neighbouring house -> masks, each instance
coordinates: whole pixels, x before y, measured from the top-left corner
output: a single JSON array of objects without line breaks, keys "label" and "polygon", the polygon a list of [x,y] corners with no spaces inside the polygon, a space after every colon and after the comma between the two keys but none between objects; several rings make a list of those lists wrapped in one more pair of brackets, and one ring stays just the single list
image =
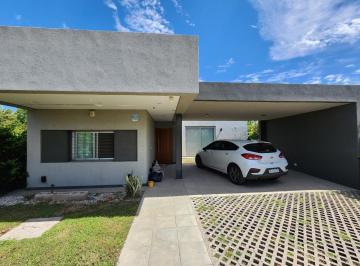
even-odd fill
[{"label": "neighbouring house", "polygon": [[215,140],[220,139],[240,139],[245,140],[248,138],[247,125],[247,121],[183,121],[182,132],[182,157],[194,157],[201,149],[209,144]]},{"label": "neighbouring house", "polygon": [[[218,137],[219,133],[208,129],[210,124],[182,121],[236,121],[259,120],[261,139],[271,141],[285,151],[291,167],[303,172],[357,188],[360,184],[359,144],[360,140],[360,86],[293,85],[285,84],[255,84],[198,82],[198,38],[194,36],[55,29],[47,29],[15,27],[0,27],[0,103],[28,109],[27,162],[29,188],[56,186],[62,187],[123,185],[126,174],[130,172],[143,177],[145,183],[147,174],[153,160],[176,164],[176,176],[187,178],[182,173],[182,155],[191,155],[205,143]],[[224,131],[220,138],[226,138],[224,127],[215,125]],[[230,136],[238,134],[230,129]]]}]

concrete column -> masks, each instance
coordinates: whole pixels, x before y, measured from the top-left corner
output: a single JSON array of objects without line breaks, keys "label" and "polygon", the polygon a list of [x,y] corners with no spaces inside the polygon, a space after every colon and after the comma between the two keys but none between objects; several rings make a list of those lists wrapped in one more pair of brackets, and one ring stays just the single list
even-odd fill
[{"label": "concrete column", "polygon": [[268,121],[263,120],[261,121],[259,121],[259,130],[260,140],[266,141],[267,139],[267,124],[266,122]]},{"label": "concrete column", "polygon": [[176,171],[176,177],[177,179],[181,179],[182,177],[182,114],[176,114],[175,117],[175,128],[174,126],[175,134],[175,153]]}]

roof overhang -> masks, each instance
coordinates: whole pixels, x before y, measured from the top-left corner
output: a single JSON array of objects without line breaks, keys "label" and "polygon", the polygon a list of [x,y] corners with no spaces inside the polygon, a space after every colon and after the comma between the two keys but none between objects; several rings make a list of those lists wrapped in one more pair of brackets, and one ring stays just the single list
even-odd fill
[{"label": "roof overhang", "polygon": [[19,107],[30,109],[78,109],[101,110],[146,110],[152,117],[156,121],[171,121],[176,111],[179,102],[180,96],[174,95],[163,95],[117,94],[100,94],[78,93],[37,93],[23,92],[19,93],[7,92],[0,92],[0,102]]},{"label": "roof overhang", "polygon": [[330,108],[353,102],[359,102],[360,96],[360,86],[356,85],[339,86],[331,85],[309,85],[295,84],[235,83],[201,82],[199,85],[199,94],[186,111],[182,117],[186,120],[265,120],[289,116],[321,110]]}]

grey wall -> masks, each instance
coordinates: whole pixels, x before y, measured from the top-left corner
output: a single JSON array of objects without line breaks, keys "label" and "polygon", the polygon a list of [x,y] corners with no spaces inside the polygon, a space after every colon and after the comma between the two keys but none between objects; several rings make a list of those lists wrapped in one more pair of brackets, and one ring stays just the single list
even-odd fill
[{"label": "grey wall", "polygon": [[255,83],[240,83],[206,82],[199,82],[199,94],[195,100],[202,101],[256,101],[261,102],[278,101],[293,102],[291,101],[316,102],[355,102],[360,100],[360,85],[329,85],[307,84],[277,84]]},{"label": "grey wall", "polygon": [[191,36],[114,32],[33,28],[13,27],[0,27],[0,90],[7,91],[21,90],[30,91],[62,91],[138,93],[198,93],[198,51],[197,36]]},{"label": "grey wall", "polygon": [[[272,120],[262,121],[261,125],[262,129],[262,138],[271,142],[286,153],[284,154],[289,161],[290,167],[309,174],[352,187],[360,188],[359,163],[358,157],[360,154],[358,139],[358,128],[356,103],[353,103],[342,106],[295,116]],[[298,167],[293,167],[295,162]]]},{"label": "grey wall", "polygon": [[[148,171],[154,158],[154,124],[150,115],[145,111],[136,111],[140,116],[140,121],[136,122],[131,121],[131,114],[135,111],[125,110],[101,111],[97,109],[95,118],[89,118],[88,114],[88,110],[30,110],[28,114],[27,155],[28,187],[34,187],[49,186],[53,184],[56,186],[84,186],[107,185],[119,185],[124,183],[124,178],[130,171],[143,178],[146,183]],[[81,162],[75,161],[52,163],[41,163],[41,130],[137,130],[137,161],[91,161]],[[40,176],[47,176],[48,182],[45,184],[40,182]]]}]

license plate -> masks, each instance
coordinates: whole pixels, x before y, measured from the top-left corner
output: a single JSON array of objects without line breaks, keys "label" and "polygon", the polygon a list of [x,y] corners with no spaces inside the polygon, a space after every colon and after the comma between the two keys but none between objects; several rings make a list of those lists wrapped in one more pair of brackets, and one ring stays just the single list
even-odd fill
[{"label": "license plate", "polygon": [[269,169],[269,172],[270,174],[275,173],[279,173],[279,169],[275,168],[276,169]]}]

